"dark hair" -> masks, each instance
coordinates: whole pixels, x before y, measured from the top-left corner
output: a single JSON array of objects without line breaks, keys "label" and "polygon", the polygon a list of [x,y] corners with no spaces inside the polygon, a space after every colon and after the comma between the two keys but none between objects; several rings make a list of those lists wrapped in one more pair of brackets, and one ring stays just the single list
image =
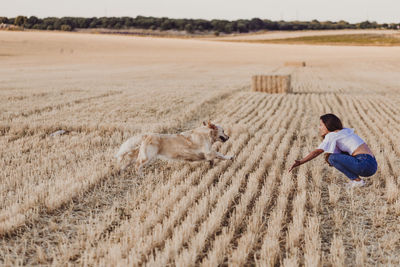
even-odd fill
[{"label": "dark hair", "polygon": [[336,130],[340,130],[343,129],[342,123],[341,121],[336,115],[332,114],[324,114],[326,115],[322,115],[320,118],[325,125],[328,130],[328,131],[332,132]]}]

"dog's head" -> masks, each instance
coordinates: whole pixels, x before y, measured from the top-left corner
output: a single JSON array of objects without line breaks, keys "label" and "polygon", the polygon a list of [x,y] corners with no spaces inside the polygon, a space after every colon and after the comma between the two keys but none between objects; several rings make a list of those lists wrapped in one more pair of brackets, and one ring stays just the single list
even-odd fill
[{"label": "dog's head", "polygon": [[211,135],[214,142],[217,141],[226,142],[229,138],[229,136],[224,133],[224,129],[220,126],[214,124],[209,121],[206,123],[207,122],[203,122],[203,125],[211,129]]}]

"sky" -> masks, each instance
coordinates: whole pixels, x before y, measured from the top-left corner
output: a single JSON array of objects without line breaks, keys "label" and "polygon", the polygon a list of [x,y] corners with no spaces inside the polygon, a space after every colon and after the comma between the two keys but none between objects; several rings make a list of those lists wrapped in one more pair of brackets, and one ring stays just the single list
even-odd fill
[{"label": "sky", "polygon": [[43,17],[56,16],[54,17],[71,16],[89,17],[114,16],[118,17],[123,16],[135,17],[138,15],[160,17],[206,19],[225,19],[229,20],[257,18],[275,20],[297,20],[310,21],[314,19],[321,21],[329,20],[334,21],[344,20],[353,23],[367,20],[382,23],[400,23],[400,0],[296,0],[169,0],[53,0],[0,0],[0,16],[13,17],[20,15]]}]

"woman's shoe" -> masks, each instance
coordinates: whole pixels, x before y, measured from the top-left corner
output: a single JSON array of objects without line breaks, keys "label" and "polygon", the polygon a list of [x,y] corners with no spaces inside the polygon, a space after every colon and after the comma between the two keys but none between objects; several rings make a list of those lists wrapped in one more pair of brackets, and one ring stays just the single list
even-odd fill
[{"label": "woman's shoe", "polygon": [[358,187],[362,187],[365,186],[365,181],[361,179],[359,181],[353,180],[352,180],[346,184],[348,185],[347,186],[350,188]]}]

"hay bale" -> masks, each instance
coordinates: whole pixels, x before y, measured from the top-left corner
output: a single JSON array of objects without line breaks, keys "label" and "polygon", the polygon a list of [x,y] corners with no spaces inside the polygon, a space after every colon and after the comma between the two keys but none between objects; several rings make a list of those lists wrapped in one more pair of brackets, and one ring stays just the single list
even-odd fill
[{"label": "hay bale", "polygon": [[279,89],[278,88],[279,84],[278,81],[279,77],[278,75],[274,75],[273,77],[272,75],[272,93],[278,93]]},{"label": "hay bale", "polygon": [[267,92],[272,90],[273,89],[269,89],[272,88],[273,85],[271,84],[273,84],[272,79],[273,81],[272,76],[264,76],[267,82],[267,85],[265,89],[264,88],[264,92]]},{"label": "hay bale", "polygon": [[285,62],[284,65],[284,66],[299,67],[304,67],[306,66],[306,62],[302,61],[287,61],[289,62]]},{"label": "hay bale", "polygon": [[252,76],[252,90],[254,91],[270,93],[291,93],[291,82],[290,84],[291,76],[289,75],[256,75]]},{"label": "hay bale", "polygon": [[254,75],[256,76],[252,76],[252,90],[254,91],[258,91],[255,89],[259,88],[258,83],[258,77],[260,76]]},{"label": "hay bale", "polygon": [[291,93],[291,79],[290,75],[281,75],[277,77],[278,83],[278,93]]}]

